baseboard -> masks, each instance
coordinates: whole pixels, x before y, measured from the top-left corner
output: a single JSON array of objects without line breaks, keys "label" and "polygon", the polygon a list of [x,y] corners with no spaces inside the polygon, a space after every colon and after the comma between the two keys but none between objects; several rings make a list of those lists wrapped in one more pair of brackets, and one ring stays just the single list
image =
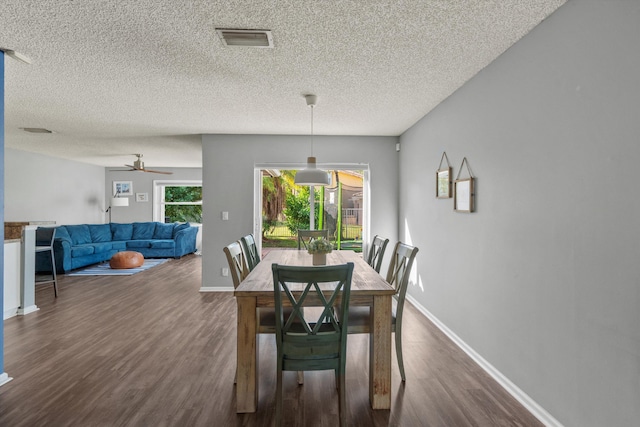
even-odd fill
[{"label": "baseboard", "polygon": [[18,309],[17,307],[15,308],[8,309],[3,312],[3,320],[5,320],[9,318],[14,317],[18,314]]},{"label": "baseboard", "polygon": [[232,287],[201,287],[198,292],[232,292],[236,289]]},{"label": "baseboard", "polygon": [[35,305],[30,306],[25,308],[18,308],[17,313],[19,315],[26,315],[37,311],[40,309]]},{"label": "baseboard", "polygon": [[7,373],[1,373],[0,376],[0,386],[1,386],[11,381],[14,378],[9,377]]},{"label": "baseboard", "polygon": [[557,420],[529,396],[512,382],[497,369],[476,352],[435,316],[413,298],[407,295],[407,299],[422,313],[431,321],[461,349],[468,355],[486,372],[495,380],[533,415],[547,427],[562,427],[562,424]]}]

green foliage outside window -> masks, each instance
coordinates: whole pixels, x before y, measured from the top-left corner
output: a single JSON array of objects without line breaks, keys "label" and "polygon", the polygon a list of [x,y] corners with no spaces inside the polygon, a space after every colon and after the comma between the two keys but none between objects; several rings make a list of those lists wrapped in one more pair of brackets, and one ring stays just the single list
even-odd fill
[{"label": "green foliage outside window", "polygon": [[[310,214],[309,199],[309,186],[302,186],[297,194],[289,193],[286,197],[286,206],[283,211],[286,218],[287,227],[288,227],[292,234],[296,235],[298,229],[310,229],[309,218]],[[315,196],[314,222],[317,223],[319,216],[319,193],[316,191]]]},{"label": "green foliage outside window", "polygon": [[[165,223],[182,222],[202,223],[202,204],[165,204]],[[201,202],[202,198],[202,186],[165,186],[165,203],[192,203]]]}]

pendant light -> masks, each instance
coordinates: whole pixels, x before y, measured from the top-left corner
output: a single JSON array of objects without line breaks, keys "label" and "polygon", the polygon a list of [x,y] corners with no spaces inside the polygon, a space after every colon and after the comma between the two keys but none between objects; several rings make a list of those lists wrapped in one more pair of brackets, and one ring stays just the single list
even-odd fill
[{"label": "pendant light", "polygon": [[317,96],[313,95],[305,95],[306,102],[309,107],[311,107],[311,156],[307,158],[307,164],[306,168],[297,172],[293,182],[298,185],[321,186],[330,185],[330,178],[327,172],[316,168],[316,159],[313,155],[313,110],[316,104]]}]

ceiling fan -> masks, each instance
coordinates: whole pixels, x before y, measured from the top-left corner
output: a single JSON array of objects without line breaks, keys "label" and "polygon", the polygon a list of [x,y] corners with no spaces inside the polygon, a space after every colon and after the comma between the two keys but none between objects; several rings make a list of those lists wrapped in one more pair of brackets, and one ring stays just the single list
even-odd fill
[{"label": "ceiling fan", "polygon": [[133,162],[133,165],[129,165],[125,164],[125,166],[132,168],[127,171],[138,171],[151,173],[166,174],[171,174],[174,172],[156,171],[158,170],[145,169],[144,164],[144,162],[140,159],[144,156],[141,154],[134,154],[137,158],[137,160]]}]

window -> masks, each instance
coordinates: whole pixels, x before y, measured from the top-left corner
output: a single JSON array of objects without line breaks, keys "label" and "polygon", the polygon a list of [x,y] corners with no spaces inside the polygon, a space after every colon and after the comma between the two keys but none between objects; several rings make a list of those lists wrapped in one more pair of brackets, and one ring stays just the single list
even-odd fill
[{"label": "window", "polygon": [[[314,188],[320,198],[315,200],[324,208],[314,221],[314,228],[325,228],[330,230],[331,240],[337,241],[336,246],[343,249],[368,250],[362,244],[369,241],[369,169],[367,164],[342,164],[334,165],[326,164],[321,166],[323,170],[332,171],[332,182],[331,186]],[[290,164],[271,164],[254,164],[254,235],[259,248],[283,245],[287,242],[265,242],[261,240],[273,237],[280,240],[291,238],[294,234],[287,225],[277,223],[287,216],[278,215],[284,204],[274,203],[269,193],[277,187],[269,185],[265,190],[265,177],[280,175],[287,181],[287,172],[297,169]],[[264,212],[270,212],[265,223]],[[277,205],[277,211],[272,210],[273,205]],[[279,171],[277,175],[273,175],[272,171]],[[306,209],[310,216],[311,209]],[[311,217],[306,224],[311,224]]]},{"label": "window", "polygon": [[179,222],[202,223],[202,181],[154,181],[154,221],[168,223]]}]

